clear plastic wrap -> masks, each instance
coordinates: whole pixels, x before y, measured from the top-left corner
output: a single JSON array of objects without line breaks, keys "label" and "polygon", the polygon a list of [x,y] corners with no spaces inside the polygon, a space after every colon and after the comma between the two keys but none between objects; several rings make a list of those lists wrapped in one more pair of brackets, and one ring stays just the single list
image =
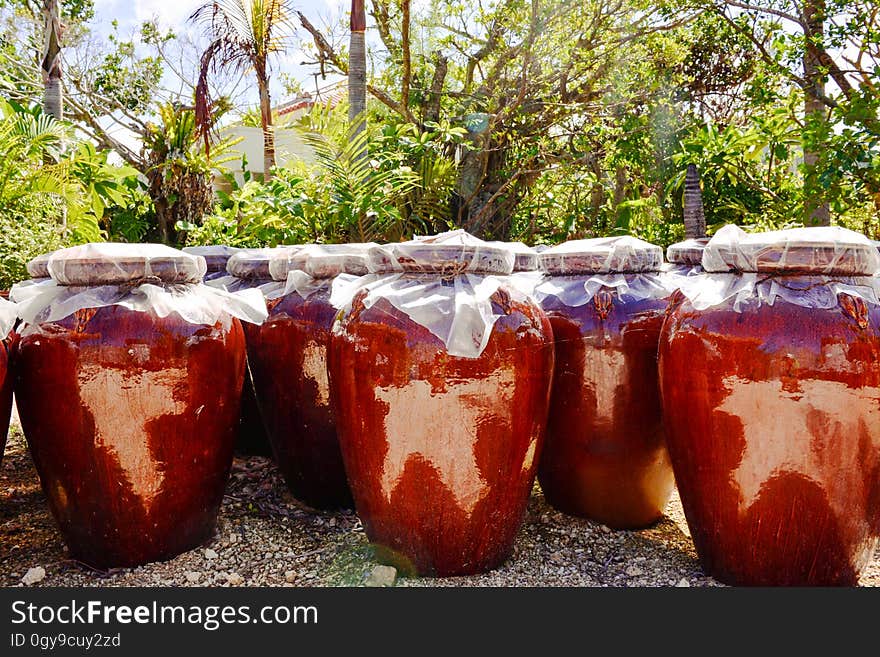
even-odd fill
[{"label": "clear plastic wrap", "polygon": [[862,299],[866,304],[880,305],[880,276],[833,276],[801,274],[774,276],[752,272],[741,273],[715,272],[686,277],[679,281],[678,287],[696,310],[703,310],[729,303],[735,312],[742,312],[746,305],[755,300],[763,304],[773,305],[779,299],[803,307],[818,309],[836,308],[839,303],[838,295],[843,294]]},{"label": "clear plastic wrap", "polygon": [[50,278],[35,278],[22,281],[14,285],[9,294],[10,300],[17,304],[23,303],[33,296],[39,294],[42,287],[51,286],[57,286],[56,282]]},{"label": "clear plastic wrap", "polygon": [[708,238],[698,238],[685,240],[671,245],[667,248],[666,255],[668,262],[675,265],[681,265],[691,267],[702,266],[702,261],[703,253],[708,242]]},{"label": "clear plastic wrap", "polygon": [[59,285],[54,280],[42,284],[22,287],[14,286],[11,294],[21,300],[18,304],[18,314],[26,324],[33,326],[58,321],[80,310],[118,305],[134,311],[143,312],[151,311],[161,318],[176,312],[187,323],[213,325],[219,322],[226,323],[233,317],[252,323],[260,324],[268,317],[264,298],[257,289],[234,294],[201,284],[162,284],[144,283],[134,286],[126,285],[73,286]]},{"label": "clear plastic wrap", "polygon": [[462,230],[456,230],[429,237],[420,237],[408,242],[390,244],[370,250],[371,259],[370,268],[373,273],[387,273],[398,272],[436,274],[443,276],[454,276],[465,273],[480,274],[510,274],[513,270],[515,262],[515,253],[506,245],[500,246],[479,239]]},{"label": "clear plastic wrap", "polygon": [[271,280],[272,278],[269,268],[270,261],[280,254],[289,252],[293,253],[303,247],[297,246],[280,246],[272,248],[250,249],[243,249],[238,253],[232,256],[227,263],[227,272],[231,275],[243,279],[256,279]]},{"label": "clear plastic wrap", "polygon": [[702,254],[705,246],[708,242],[708,238],[690,239],[671,245],[667,249],[667,256],[668,262],[661,267],[661,275],[670,289],[677,289],[681,278],[695,275],[703,272],[702,265]]},{"label": "clear plastic wrap", "polygon": [[660,247],[630,236],[621,236],[569,241],[548,249],[540,253],[540,263],[543,270],[552,275],[580,275],[589,274],[658,272],[663,264],[663,251]]},{"label": "clear plastic wrap", "polygon": [[3,340],[7,337],[14,327],[18,317],[18,309],[15,303],[0,297],[0,340]]},{"label": "clear plastic wrap", "polygon": [[33,279],[42,279],[49,278],[48,263],[50,256],[53,255],[54,251],[39,255],[31,260],[25,265],[29,276]]},{"label": "clear plastic wrap", "polygon": [[720,229],[709,241],[704,250],[702,261],[703,268],[708,272],[730,272],[801,273],[854,276],[872,275],[880,270],[880,254],[865,235],[839,227],[811,227],[759,233],[747,233],[735,225],[727,225]]},{"label": "clear plastic wrap", "polygon": [[225,274],[228,261],[232,256],[241,251],[239,248],[222,245],[208,245],[204,246],[198,246],[186,247],[181,250],[192,255],[201,256],[205,259],[207,269],[206,274],[209,275],[221,272]]},{"label": "clear plastic wrap", "polygon": [[443,342],[449,355],[467,358],[478,358],[488,343],[494,325],[500,315],[493,313],[492,297],[502,285],[515,298],[524,300],[526,295],[508,284],[507,277],[463,273],[449,278],[408,274],[370,275],[363,277],[340,276],[333,280],[330,302],[335,308],[346,308],[360,291],[366,291],[361,303],[368,308],[384,299],[415,322],[426,328]]},{"label": "clear plastic wrap", "polygon": [[[286,281],[290,272],[301,271],[313,278],[319,279],[332,278],[342,273],[357,275],[365,275],[372,270],[371,263],[379,263],[382,250],[377,243],[344,244],[306,245],[298,249],[279,253],[270,260],[269,271],[272,278],[278,281]],[[386,261],[390,264],[390,258]]]},{"label": "clear plastic wrap", "polygon": [[50,276],[61,285],[82,286],[119,285],[151,281],[167,283],[199,283],[206,273],[205,259],[164,245],[156,244],[93,243],[59,250],[51,254],[48,259],[47,268]]},{"label": "clear plastic wrap", "polygon": [[599,291],[605,289],[611,291],[623,302],[651,298],[664,298],[670,295],[674,289],[661,273],[663,256],[661,248],[633,237],[618,237],[571,241],[546,250],[540,254],[541,266],[548,274],[534,287],[534,297],[540,302],[549,297],[555,297],[567,306],[576,307],[589,303]]},{"label": "clear plastic wrap", "polygon": [[546,276],[534,289],[534,297],[540,302],[549,297],[555,297],[567,306],[578,307],[589,303],[600,290],[610,290],[621,302],[627,302],[652,298],[662,299],[671,295],[675,289],[672,281],[660,273],[597,274],[589,277],[579,276]]},{"label": "clear plastic wrap", "polygon": [[533,272],[539,270],[540,266],[538,256],[538,252],[521,242],[494,242],[487,242],[492,245],[511,250],[515,254],[513,273],[528,272]]}]

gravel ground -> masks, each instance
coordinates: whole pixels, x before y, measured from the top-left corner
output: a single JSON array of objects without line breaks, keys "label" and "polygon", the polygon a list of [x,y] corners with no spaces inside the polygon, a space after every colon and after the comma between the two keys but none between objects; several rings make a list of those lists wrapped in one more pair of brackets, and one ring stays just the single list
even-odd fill
[{"label": "gravel ground", "polygon": [[[536,484],[512,558],[500,568],[479,576],[440,579],[394,578],[393,570],[377,566],[357,516],[353,513],[319,514],[301,506],[289,495],[275,466],[262,457],[236,458],[213,540],[172,560],[131,569],[96,571],[70,559],[49,511],[19,427],[13,424],[0,472],[0,586],[356,586],[364,583],[408,586],[719,586],[701,572],[677,495],[671,499],[664,518],[649,530],[616,532],[593,522],[568,517],[549,508]],[[880,551],[861,580],[863,586],[880,586]]]}]

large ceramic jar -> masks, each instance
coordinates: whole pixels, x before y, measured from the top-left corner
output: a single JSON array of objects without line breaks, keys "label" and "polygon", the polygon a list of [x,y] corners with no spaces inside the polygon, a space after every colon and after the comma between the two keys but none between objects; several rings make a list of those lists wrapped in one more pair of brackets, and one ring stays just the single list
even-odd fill
[{"label": "large ceramic jar", "polygon": [[880,521],[880,283],[872,274],[879,268],[880,257],[863,236],[838,228],[816,228],[748,235],[727,225],[708,244],[703,256],[704,274],[688,278],[664,328],[660,346],[660,372],[668,442],[683,507],[704,571],[724,582],[742,585],[853,585],[872,556]]},{"label": "large ceramic jar", "polygon": [[397,272],[365,277],[362,287],[334,328],[328,360],[342,452],[358,514],[380,557],[409,572],[440,576],[476,573],[496,567],[509,556],[529,498],[543,441],[553,357],[550,327],[539,307],[495,274],[510,274],[514,255],[507,249],[491,246],[459,231],[438,239],[390,245]]},{"label": "large ceramic jar", "polygon": [[204,542],[212,533],[231,462],[245,363],[244,335],[237,317],[262,321],[265,306],[199,284],[205,269],[204,260],[161,245],[92,244],[58,251],[49,259],[48,270],[56,284],[18,308],[25,323],[17,350],[16,393],[21,421],[44,491],[73,558],[96,567],[130,566],[168,558]]},{"label": "large ceramic jar", "polygon": [[268,294],[269,319],[261,326],[247,330],[249,361],[259,405],[262,410],[275,459],[293,496],[307,505],[322,510],[353,507],[337,435],[336,422],[331,404],[327,367],[327,351],[332,326],[338,311],[330,302],[331,283],[338,274],[360,275],[367,274],[364,253],[365,245],[313,245],[277,256],[270,264],[270,271],[279,284],[277,292]]},{"label": "large ceramic jar", "polygon": [[13,399],[13,366],[12,357],[17,337],[12,331],[17,319],[16,305],[0,297],[0,464],[2,460],[8,433]]},{"label": "large ceramic jar", "polygon": [[553,328],[556,362],[545,447],[537,475],[548,503],[566,513],[595,520],[613,528],[641,528],[660,519],[675,483],[665,444],[657,374],[657,347],[670,292],[659,272],[663,260],[661,248],[631,237],[572,241],[544,251],[540,256],[547,278],[535,289]]},{"label": "large ceramic jar", "polygon": [[[226,290],[232,293],[238,293],[244,290],[260,289],[273,283],[269,269],[269,263],[272,257],[291,247],[258,249],[240,249],[229,257],[226,264],[226,276],[218,275],[206,279],[206,284]],[[241,403],[241,412],[235,450],[238,454],[250,456],[270,456],[272,452],[262,412],[257,401],[250,365],[246,370]],[[252,332],[249,325],[245,323],[244,328],[249,351],[249,336]]]}]

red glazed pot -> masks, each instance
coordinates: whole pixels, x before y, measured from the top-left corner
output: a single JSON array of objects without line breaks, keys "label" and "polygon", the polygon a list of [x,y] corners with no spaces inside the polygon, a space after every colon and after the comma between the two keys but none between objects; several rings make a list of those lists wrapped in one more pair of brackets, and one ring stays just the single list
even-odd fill
[{"label": "red glazed pot", "polygon": [[363,292],[355,298],[351,312],[340,320],[331,339],[329,366],[342,451],[358,514],[371,541],[378,547],[379,557],[409,572],[440,576],[473,574],[496,567],[509,556],[529,498],[543,441],[553,360],[550,325],[538,306],[528,301],[512,302],[502,287],[493,298],[493,311],[500,314],[485,349],[476,359],[450,356],[441,340],[382,298],[367,310],[361,302]]},{"label": "red glazed pot", "polygon": [[[246,368],[241,401],[241,411],[235,447],[235,453],[247,456],[272,456],[273,451],[270,442],[265,419],[257,399],[250,361],[250,337],[260,329],[243,323],[248,346],[248,367]],[[250,288],[255,288],[273,281],[269,271],[269,260],[282,249],[288,249],[293,247],[278,247],[261,249],[243,249],[233,256],[234,260],[231,266],[232,274],[238,279],[229,291],[239,291]],[[212,277],[209,273],[207,280]]]},{"label": "red glazed pot", "polygon": [[352,508],[353,504],[340,451],[335,418],[331,405],[326,360],[331,328],[337,312],[329,302],[329,287],[311,294],[305,299],[295,292],[268,303],[269,317],[263,326],[246,326],[250,367],[259,404],[262,410],[275,459],[292,494],[298,499],[316,509]]},{"label": "red glazed pot", "polygon": [[[803,307],[777,298],[772,306],[751,300],[737,313],[730,302],[699,311],[682,295],[678,295],[663,331],[660,346],[660,376],[669,447],[684,510],[704,571],[722,581],[740,585],[854,585],[871,557],[880,527],[880,310],[848,295],[839,295],[839,307],[826,310]],[[808,278],[776,277],[777,282],[823,285],[828,278],[815,276]]]},{"label": "red glazed pot", "polygon": [[547,297],[542,304],[553,328],[556,362],[545,446],[537,476],[549,504],[566,513],[592,519],[616,529],[646,527],[660,518],[674,486],[674,477],[665,444],[657,377],[657,347],[667,302],[664,298],[623,301],[607,290],[601,290],[585,305],[570,308],[555,297]]},{"label": "red glazed pot", "polygon": [[188,324],[173,313],[161,319],[152,312],[136,312],[117,305],[80,311],[57,322],[30,329],[22,337],[17,350],[16,389],[21,421],[41,482],[73,558],[100,568],[135,565],[170,558],[205,541],[211,536],[230,467],[245,363],[244,335],[238,320],[212,326]]},{"label": "red glazed pot", "polygon": [[17,334],[13,333],[0,343],[0,465],[2,461],[8,434],[13,398],[13,366],[12,357]]}]

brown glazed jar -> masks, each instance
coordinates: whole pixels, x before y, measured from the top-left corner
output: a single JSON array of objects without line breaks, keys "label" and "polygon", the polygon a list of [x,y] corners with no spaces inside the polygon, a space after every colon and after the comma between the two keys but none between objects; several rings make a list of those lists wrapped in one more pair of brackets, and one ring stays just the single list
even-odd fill
[{"label": "brown glazed jar", "polygon": [[690,279],[672,307],[660,343],[660,376],[669,448],[686,517],[704,570],[724,583],[739,585],[854,585],[871,558],[880,526],[880,308],[875,304],[880,282],[870,275],[880,261],[862,236],[836,228],[802,229],[747,236],[734,227],[725,227],[708,244],[703,262],[710,268],[734,273],[706,273]]},{"label": "brown glazed jar", "polygon": [[657,375],[657,348],[669,294],[658,273],[662,263],[662,249],[631,237],[573,241],[545,251],[540,255],[547,278],[536,290],[553,329],[556,358],[545,449],[539,465],[538,478],[548,503],[563,512],[597,521],[617,530],[647,527],[661,517],[675,483],[665,444]]},{"label": "brown glazed jar", "polygon": [[18,336],[12,329],[15,322],[16,314],[15,306],[0,297],[0,465],[5,449],[10,421],[13,398],[13,388],[14,370],[12,356],[14,352]]},{"label": "brown glazed jar", "polygon": [[331,405],[327,366],[327,352],[332,326],[338,311],[330,303],[331,281],[340,273],[359,275],[366,274],[362,245],[313,245],[278,256],[269,266],[274,279],[287,282],[291,271],[298,280],[285,294],[268,300],[269,318],[263,325],[250,327],[247,331],[250,369],[275,459],[293,496],[312,508],[326,510],[354,507],[340,450],[334,413]]},{"label": "brown glazed jar", "polygon": [[[40,313],[43,318],[25,326],[17,349],[16,392],[22,425],[44,491],[73,558],[98,568],[129,566],[170,558],[207,540],[211,536],[230,467],[245,364],[244,336],[239,321],[226,313],[213,324],[190,323],[176,312],[157,313],[143,298],[130,292],[143,280],[165,290],[170,279],[177,303],[204,288],[197,284],[204,272],[204,260],[158,245],[87,245],[57,252],[48,264],[53,279],[67,281],[59,290],[71,305],[86,295],[107,300],[107,305],[81,308],[56,320],[51,307]],[[138,309],[117,305],[120,297],[147,305]]]},{"label": "brown glazed jar", "polygon": [[[480,281],[493,283],[485,274],[511,272],[513,253],[458,233],[454,242],[430,244],[412,242],[389,246],[404,273],[380,277],[355,296],[350,308],[334,326],[329,355],[330,377],[343,456],[358,513],[379,558],[409,573],[437,576],[468,575],[499,566],[510,554],[528,502],[543,441],[553,363],[552,339],[547,319],[536,304],[504,282],[493,282],[494,292],[480,305],[466,297]],[[477,310],[498,316],[493,325],[480,324]],[[443,316],[453,324],[444,340],[437,336]]]},{"label": "brown glazed jar", "polygon": [[[241,403],[241,412],[235,448],[236,453],[249,456],[271,456],[272,452],[264,418],[257,401],[250,364],[246,370]],[[223,286],[231,292],[260,287],[273,281],[269,271],[269,261],[283,249],[293,247],[277,247],[261,249],[241,249],[230,257],[226,266],[227,277],[212,278],[207,284],[221,283],[229,280],[229,276],[234,277],[230,285]],[[260,328],[244,322],[245,335],[250,353],[250,335]]]}]

